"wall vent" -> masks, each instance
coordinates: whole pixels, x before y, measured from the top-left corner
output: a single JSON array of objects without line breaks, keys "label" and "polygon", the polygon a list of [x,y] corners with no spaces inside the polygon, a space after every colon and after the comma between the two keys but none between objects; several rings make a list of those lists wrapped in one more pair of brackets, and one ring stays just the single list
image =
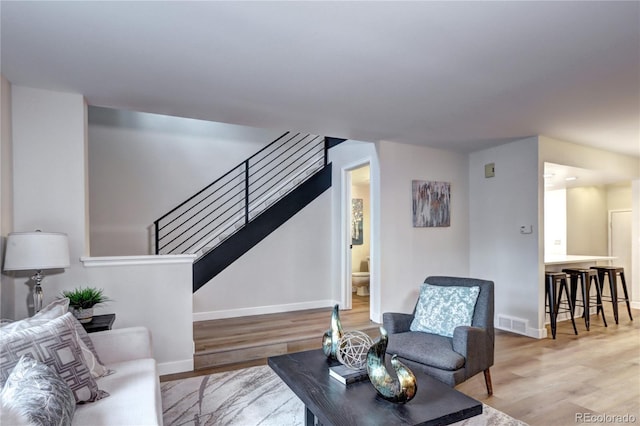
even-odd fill
[{"label": "wall vent", "polygon": [[498,317],[498,323],[496,328],[503,329],[501,330],[511,331],[520,334],[527,334],[528,324],[528,320],[523,319],[499,314]]}]

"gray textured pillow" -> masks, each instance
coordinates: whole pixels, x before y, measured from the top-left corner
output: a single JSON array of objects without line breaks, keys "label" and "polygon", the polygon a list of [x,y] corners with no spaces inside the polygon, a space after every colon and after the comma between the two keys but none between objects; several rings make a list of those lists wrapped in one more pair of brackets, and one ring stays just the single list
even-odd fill
[{"label": "gray textured pillow", "polygon": [[53,368],[62,377],[72,390],[77,402],[91,402],[105,397],[109,394],[100,390],[85,363],[75,330],[75,320],[71,312],[41,325],[37,325],[29,328],[8,333],[0,333],[0,345],[3,349],[0,353],[0,386],[4,383],[22,355],[30,354],[33,358]]},{"label": "gray textured pillow", "polygon": [[[50,303],[32,317],[21,320],[0,325],[0,331],[5,332],[12,332],[29,328],[37,325],[41,325],[45,324],[51,320],[63,316],[68,312],[69,298],[61,298]],[[85,362],[94,378],[105,376],[114,372],[106,368],[103,364],[98,355],[90,338],[81,323],[74,317],[76,335],[82,351]]]},{"label": "gray textured pillow", "polygon": [[72,391],[63,379],[52,369],[28,356],[23,356],[16,365],[9,376],[0,395],[3,407],[18,413],[22,417],[28,419],[28,424],[45,426],[56,425],[70,425],[75,411],[75,399]]},{"label": "gray textured pillow", "polygon": [[437,286],[424,283],[421,287],[420,295],[413,320],[410,326],[410,331],[418,331],[452,337],[455,328],[459,326],[471,326],[475,306],[480,290],[478,286],[467,287],[461,286]]}]

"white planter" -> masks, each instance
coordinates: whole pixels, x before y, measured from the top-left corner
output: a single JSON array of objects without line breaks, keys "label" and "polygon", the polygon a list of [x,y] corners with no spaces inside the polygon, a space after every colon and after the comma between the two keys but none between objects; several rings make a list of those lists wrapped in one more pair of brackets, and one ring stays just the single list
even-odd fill
[{"label": "white planter", "polygon": [[73,315],[78,319],[80,323],[87,323],[92,321],[93,313],[93,308],[85,308],[87,309],[70,307],[70,309]]}]

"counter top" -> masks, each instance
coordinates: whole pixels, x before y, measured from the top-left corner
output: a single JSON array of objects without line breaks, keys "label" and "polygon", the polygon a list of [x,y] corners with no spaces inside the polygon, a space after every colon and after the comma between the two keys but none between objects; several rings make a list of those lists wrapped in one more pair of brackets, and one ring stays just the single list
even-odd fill
[{"label": "counter top", "polygon": [[545,258],[544,265],[564,264],[577,263],[582,263],[613,260],[617,259],[616,257],[604,256],[575,255],[551,255]]}]

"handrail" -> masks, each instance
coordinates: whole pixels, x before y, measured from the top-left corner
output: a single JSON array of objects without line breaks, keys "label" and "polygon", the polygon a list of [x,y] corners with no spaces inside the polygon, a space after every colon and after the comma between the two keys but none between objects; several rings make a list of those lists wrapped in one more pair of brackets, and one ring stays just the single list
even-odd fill
[{"label": "handrail", "polygon": [[[188,199],[178,205],[158,219],[154,223],[158,222],[166,217],[205,191],[232,172],[237,168],[243,165],[246,161],[246,160],[234,167],[223,175],[210,184],[206,186],[202,189],[193,195]],[[250,159],[268,148],[274,144],[279,140],[290,133],[287,130],[284,134],[277,138],[268,145],[250,157],[248,158]]]},{"label": "handrail", "polygon": [[327,164],[327,150],[325,139],[317,135],[285,132],[266,146],[172,209],[154,222],[155,240],[155,254],[167,254],[204,253],[212,249],[263,212],[268,207]]}]

